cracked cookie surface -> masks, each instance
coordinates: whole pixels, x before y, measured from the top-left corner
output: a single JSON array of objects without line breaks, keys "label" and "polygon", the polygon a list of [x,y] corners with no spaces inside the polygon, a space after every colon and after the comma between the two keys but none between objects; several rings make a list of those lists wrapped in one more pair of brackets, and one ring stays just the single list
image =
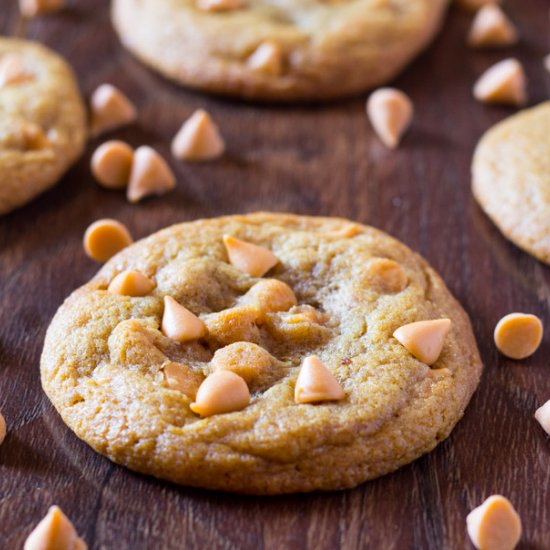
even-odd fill
[{"label": "cracked cookie surface", "polygon": [[86,135],[86,113],[77,84],[71,69],[58,55],[43,46],[29,41],[0,37],[0,64],[5,74],[0,85],[0,214],[8,212],[22,205],[55,184],[69,167],[77,160],[83,151]]},{"label": "cracked cookie surface", "polygon": [[472,191],[478,203],[506,237],[524,250],[545,263],[550,264],[550,137],[548,131],[550,127],[550,100],[535,107],[522,111],[502,121],[487,131],[481,139],[475,151],[472,168]]},{"label": "cracked cookie surface", "polygon": [[408,62],[426,46],[440,27],[448,0],[248,0],[231,9],[221,11],[201,9],[196,0],[114,0],[112,7],[113,22],[124,45],[143,61],[166,76],[188,86],[216,93],[270,101],[330,99],[356,94],[385,83],[398,74]]},{"label": "cracked cookie surface", "polygon": [[[203,220],[172,226],[134,244],[111,259],[90,282],[74,292],[61,306],[48,329],[41,362],[42,386],[67,425],[98,452],[132,469],[183,484],[245,493],[268,494],[347,488],[389,472],[428,452],[447,436],[461,416],[478,383],[482,367],[468,317],[427,263],[404,245],[380,231],[342,219],[261,213]],[[201,418],[189,409],[200,381],[221,367],[230,368],[242,358],[260,357],[261,367],[254,372],[246,365],[237,365],[250,387],[250,402],[243,410]],[[441,354],[432,368],[414,358],[392,335],[399,326],[416,321],[443,317],[453,321]],[[316,354],[345,391],[344,400],[311,404],[296,404],[293,393],[303,359]],[[251,277],[230,265],[223,240],[226,233],[271,250],[280,261],[262,278]],[[208,336],[180,343],[162,334],[163,297],[169,295],[201,319],[209,328]],[[130,269],[139,271],[157,284],[148,296],[134,297],[109,294],[106,287],[119,272]],[[266,300],[265,289],[283,286],[266,281],[285,282],[297,299]],[[183,377],[171,388],[162,372],[168,366]]]}]

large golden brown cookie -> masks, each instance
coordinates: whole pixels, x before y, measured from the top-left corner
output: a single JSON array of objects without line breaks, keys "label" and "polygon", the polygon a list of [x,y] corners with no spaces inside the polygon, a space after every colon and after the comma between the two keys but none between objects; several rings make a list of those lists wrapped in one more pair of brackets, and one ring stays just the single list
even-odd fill
[{"label": "large golden brown cookie", "polygon": [[[378,230],[341,219],[262,213],[198,221],[172,226],[130,246],[109,261],[90,282],[74,292],[59,309],[48,330],[41,362],[42,386],[68,426],[98,452],[129,468],[188,485],[246,493],[270,494],[351,487],[391,471],[426,453],[447,437],[462,414],[479,381],[482,366],[467,315],[427,263],[401,243]],[[202,418],[189,409],[194,397],[170,388],[164,370],[181,368],[189,388],[210,374],[232,343],[243,342],[245,363],[237,366],[250,387],[251,401],[243,410]],[[453,321],[441,353],[431,367],[415,358],[392,334],[406,323],[443,318]],[[315,353],[342,387],[344,399],[313,404],[295,402],[295,386],[303,359]],[[251,277],[230,264],[222,238],[226,234],[270,249],[280,261],[263,278]],[[203,320],[209,332],[197,331],[198,339],[181,343],[160,332],[164,296],[169,296]],[[111,294],[106,289],[119,271],[138,270],[157,284],[151,294],[138,298]],[[275,300],[258,300],[257,284],[265,279],[284,281],[298,297],[295,306],[284,292]],[[250,341],[267,351],[260,354]]]},{"label": "large golden brown cookie", "polygon": [[72,71],[58,55],[37,43],[0,37],[0,215],[22,205],[56,183],[64,173],[80,156],[84,148],[86,135],[86,119],[85,108]]},{"label": "large golden brown cookie", "polygon": [[448,0],[252,0],[220,2],[234,8],[209,11],[203,8],[209,4],[219,9],[220,0],[113,0],[112,18],[123,44],[143,61],[168,77],[193,88],[251,99],[282,100],[331,99],[361,92],[389,81],[421,50],[429,43],[440,26]]},{"label": "large golden brown cookie", "polygon": [[543,262],[550,264],[550,100],[536,107],[519,113],[501,122],[492,128],[482,137],[475,152],[472,169],[472,188],[476,200],[505,236],[517,245]]}]

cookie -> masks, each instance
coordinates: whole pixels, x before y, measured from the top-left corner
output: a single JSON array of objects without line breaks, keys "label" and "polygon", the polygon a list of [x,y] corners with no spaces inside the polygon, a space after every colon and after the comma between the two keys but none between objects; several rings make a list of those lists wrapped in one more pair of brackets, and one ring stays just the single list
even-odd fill
[{"label": "cookie", "polygon": [[0,214],[6,213],[22,205],[55,184],[65,172],[82,154],[86,137],[86,117],[85,108],[72,70],[58,55],[41,45],[28,41],[0,37]]},{"label": "cookie", "polygon": [[301,100],[323,100],[352,95],[380,85],[392,79],[428,44],[439,29],[448,4],[447,0],[289,0],[274,2],[259,0],[226,3],[223,7],[200,0],[114,0],[112,6],[112,20],[124,45],[141,60],[164,75],[187,86],[211,92],[251,99],[276,101]]},{"label": "cookie", "polygon": [[[185,485],[254,494],[271,494],[348,488],[395,470],[429,451],[446,438],[462,415],[479,381],[482,366],[468,317],[430,266],[407,247],[379,230],[341,219],[258,213],[203,220],[172,226],[134,244],[111,259],[90,282],[74,292],[58,310],[48,330],[41,361],[41,376],[44,390],[68,426],[98,452],[131,469]],[[445,341],[431,367],[415,358],[393,334],[397,329],[415,321],[445,319]],[[118,273],[137,270],[155,284],[149,295],[130,296],[111,291]],[[252,277],[244,271],[262,268],[263,277]],[[311,378],[318,380],[316,397],[311,390]],[[220,384],[230,392],[225,400]],[[245,256],[255,246],[256,256]],[[209,408],[214,397],[218,409]],[[307,374],[300,366],[309,363]]]},{"label": "cookie", "polygon": [[523,111],[506,119],[487,131],[478,144],[474,155],[472,169],[472,189],[477,202],[505,236],[518,246],[543,262],[550,264],[550,137],[548,131],[550,127],[550,100],[534,108]]}]

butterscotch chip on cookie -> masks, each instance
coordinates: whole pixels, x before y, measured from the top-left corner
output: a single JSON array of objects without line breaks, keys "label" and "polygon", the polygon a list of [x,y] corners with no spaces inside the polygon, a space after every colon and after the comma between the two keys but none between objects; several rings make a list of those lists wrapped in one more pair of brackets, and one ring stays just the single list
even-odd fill
[{"label": "butterscotch chip on cookie", "polygon": [[[468,318],[433,269],[413,251],[381,231],[342,219],[258,213],[194,221],[172,226],[131,245],[107,262],[95,277],[64,301],[48,329],[41,361],[42,386],[68,426],[98,452],[129,468],[182,484],[243,493],[270,494],[347,488],[395,470],[429,451],[446,438],[461,417],[483,370]],[[392,336],[397,328],[422,320],[448,319],[453,326],[443,338],[435,338],[437,353],[422,363]],[[225,234],[270,252],[279,260],[267,280],[230,265],[224,243]],[[138,271],[157,283],[153,291],[140,297],[109,293],[106,288],[120,272]],[[380,284],[372,265],[391,258],[390,268],[406,273],[406,282]],[[350,238],[336,237],[352,226],[357,229]]]},{"label": "butterscotch chip on cookie", "polygon": [[474,86],[473,93],[475,98],[484,103],[492,103],[513,105],[518,107],[524,105],[527,101],[527,82],[523,67],[519,61],[515,59],[506,59],[495,64],[485,71],[479,78]]},{"label": "butterscotch chip on cookie", "polygon": [[548,130],[550,126],[550,102],[548,101],[536,107],[519,113],[499,123],[487,131],[481,139],[475,151],[472,167],[472,189],[477,202],[505,236],[521,248],[546,263],[550,264],[550,197],[548,193],[550,186],[550,136]]},{"label": "butterscotch chip on cookie", "polygon": [[85,109],[72,70],[57,54],[42,46],[29,41],[0,37],[0,214],[6,213],[22,205],[55,184],[82,153],[87,132]]},{"label": "butterscotch chip on cookie", "polygon": [[112,19],[123,45],[149,66],[181,84],[206,91],[252,99],[275,101],[321,100],[353,95],[381,85],[395,77],[432,39],[440,28],[449,0],[343,0],[339,1],[311,0],[280,1],[250,0],[115,0],[112,5]]}]

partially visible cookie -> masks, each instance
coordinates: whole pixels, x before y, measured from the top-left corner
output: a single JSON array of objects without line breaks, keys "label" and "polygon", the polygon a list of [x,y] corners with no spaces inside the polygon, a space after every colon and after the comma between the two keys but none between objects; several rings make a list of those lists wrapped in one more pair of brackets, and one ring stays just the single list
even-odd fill
[{"label": "partially visible cookie", "polygon": [[206,2],[202,0],[114,0],[112,4],[112,19],[124,45],[143,61],[166,76],[192,88],[251,99],[280,101],[336,98],[362,92],[391,80],[416,55],[428,44],[438,30],[448,4],[447,0],[289,0],[276,1],[260,0]]},{"label": "partially visible cookie", "polygon": [[489,130],[481,139],[474,154],[472,169],[472,188],[476,200],[505,236],[521,248],[546,263],[550,264],[550,100],[534,108],[516,114],[501,122]]},{"label": "partially visible cookie", "polygon": [[[448,435],[461,416],[478,383],[482,367],[468,317],[430,265],[404,245],[380,231],[341,219],[261,213],[204,220],[172,226],[132,245],[110,259],[91,281],[73,293],[60,308],[48,329],[41,361],[42,385],[66,424],[98,452],[132,469],[183,484],[246,493],[269,494],[347,488],[389,472],[431,450]],[[149,284],[145,293],[125,290],[118,279],[139,271]],[[235,241],[230,249],[227,234]]]},{"label": "partially visible cookie", "polygon": [[22,205],[56,183],[64,173],[80,156],[84,148],[86,136],[86,111],[73,72],[58,55],[45,47],[29,41],[0,37],[0,214],[6,213]]}]

